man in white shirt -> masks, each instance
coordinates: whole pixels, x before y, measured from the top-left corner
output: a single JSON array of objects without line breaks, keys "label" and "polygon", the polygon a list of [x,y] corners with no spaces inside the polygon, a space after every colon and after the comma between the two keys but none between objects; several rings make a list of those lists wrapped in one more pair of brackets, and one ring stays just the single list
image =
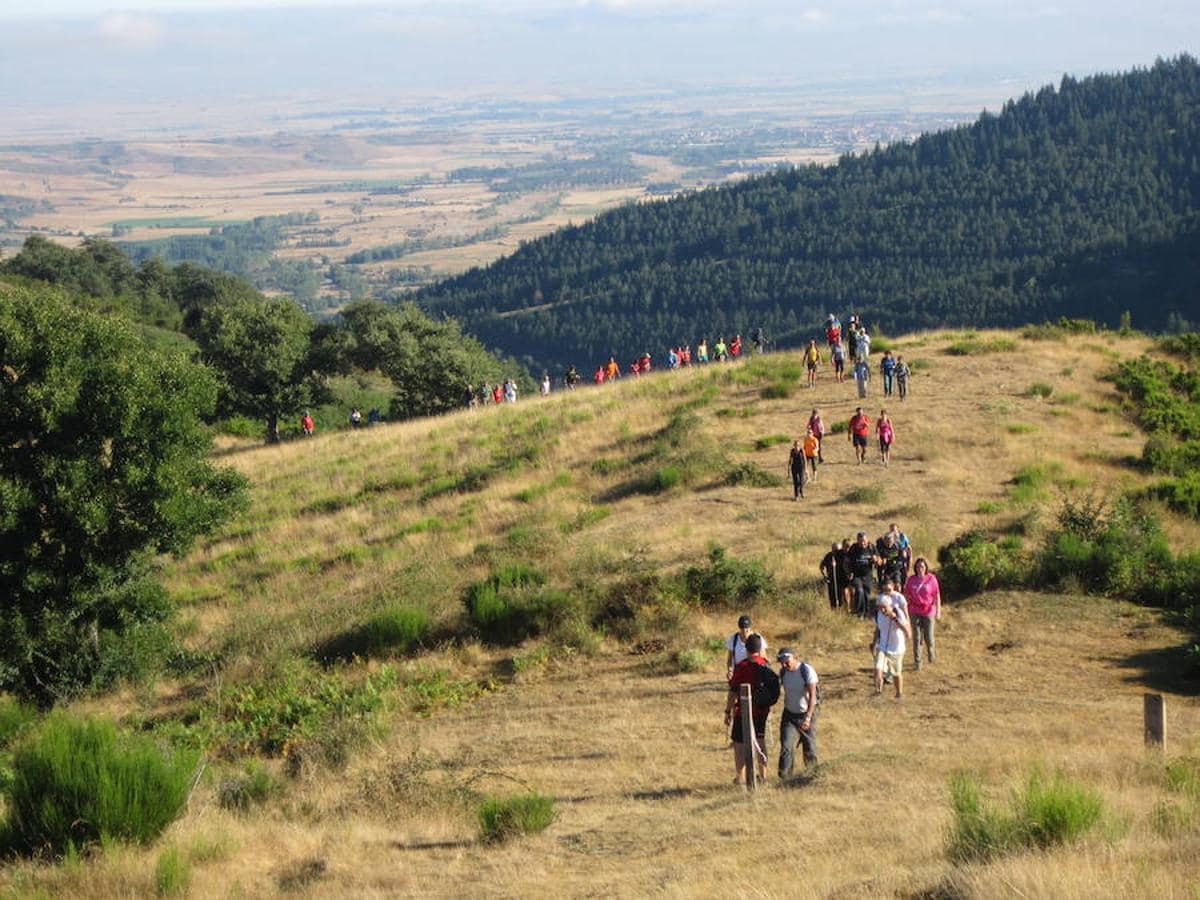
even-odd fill
[{"label": "man in white shirt", "polygon": [[792,775],[796,743],[801,744],[805,767],[818,763],[816,743],[817,694],[818,676],[812,666],[800,660],[792,649],[785,647],[778,652],[777,659],[781,667],[779,673],[785,701],[781,721],[781,749],[779,761],[779,778],[783,779]]},{"label": "man in white shirt", "polygon": [[875,668],[874,675],[875,695],[881,695],[885,675],[890,675],[894,680],[896,700],[902,699],[902,674],[903,658],[911,631],[907,615],[903,608],[896,606],[885,586],[885,592],[877,599],[876,627],[870,647],[875,656]]},{"label": "man in white shirt", "polygon": [[[742,614],[738,620],[738,631],[726,640],[727,658],[727,680],[732,678],[733,670],[738,663],[747,658],[746,641],[752,635],[757,633],[752,630],[752,621],[750,615]],[[766,640],[759,635],[762,641],[760,653],[765,655],[767,650]]]}]

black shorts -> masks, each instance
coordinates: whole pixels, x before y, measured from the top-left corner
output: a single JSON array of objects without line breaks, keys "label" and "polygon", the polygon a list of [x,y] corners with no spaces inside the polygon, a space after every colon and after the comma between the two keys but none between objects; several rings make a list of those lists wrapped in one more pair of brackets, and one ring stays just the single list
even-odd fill
[{"label": "black shorts", "polygon": [[817,370],[818,366],[817,362],[808,362],[807,367],[808,371],[812,372]]},{"label": "black shorts", "polygon": [[858,447],[862,447],[864,448],[868,446],[868,439],[866,436],[854,435],[853,434],[852,439],[853,446]]},{"label": "black shorts", "polygon": [[[743,743],[742,720],[740,713],[737,713],[734,718],[731,731],[731,739],[733,743]],[[767,717],[765,716],[760,719],[755,716],[754,729],[760,745],[765,745],[765,741]]]}]

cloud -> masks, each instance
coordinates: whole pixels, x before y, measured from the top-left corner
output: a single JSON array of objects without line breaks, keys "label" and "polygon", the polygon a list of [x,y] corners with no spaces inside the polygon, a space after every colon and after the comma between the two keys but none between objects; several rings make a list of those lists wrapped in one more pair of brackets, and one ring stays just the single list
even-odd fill
[{"label": "cloud", "polygon": [[162,43],[166,36],[166,28],[161,20],[151,16],[128,13],[111,13],[102,17],[98,23],[97,30],[100,36],[107,41],[129,48],[147,48],[154,47]]}]

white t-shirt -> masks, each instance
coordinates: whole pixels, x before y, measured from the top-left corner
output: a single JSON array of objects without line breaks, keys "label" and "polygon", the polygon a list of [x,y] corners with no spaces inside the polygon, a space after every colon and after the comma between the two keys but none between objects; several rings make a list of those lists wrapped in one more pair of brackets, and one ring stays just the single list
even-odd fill
[{"label": "white t-shirt", "polygon": [[897,609],[897,618],[894,620],[880,612],[876,613],[876,623],[880,633],[879,644],[879,650],[888,653],[903,654],[906,649],[906,638],[900,622],[907,623],[908,618],[905,609]]},{"label": "white t-shirt", "polygon": [[819,680],[816,671],[808,664],[804,662],[794,671],[784,668],[780,677],[782,686],[785,696],[785,707],[790,713],[803,714],[808,711],[806,684],[817,684]]},{"label": "white t-shirt", "polygon": [[881,590],[880,597],[889,596],[893,606],[900,608],[907,616],[908,610],[908,602],[906,597],[898,591],[889,593]]},{"label": "white t-shirt", "polygon": [[[739,631],[734,633],[726,642],[726,648],[733,653],[733,666],[737,664],[748,657],[744,642]],[[767,645],[765,638],[762,638],[762,644],[761,655],[766,655]]]}]

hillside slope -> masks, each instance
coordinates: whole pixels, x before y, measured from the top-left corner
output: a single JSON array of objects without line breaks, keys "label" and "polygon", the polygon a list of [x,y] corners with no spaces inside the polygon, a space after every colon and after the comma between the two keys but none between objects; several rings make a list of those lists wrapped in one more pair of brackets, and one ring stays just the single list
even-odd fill
[{"label": "hillside slope", "polygon": [[[838,423],[857,405],[851,384],[799,388],[797,359],[789,355],[673,373],[406,424],[224,453],[255,485],[251,511],[164,575],[183,612],[178,630],[202,665],[186,678],[80,705],[168,735],[216,734],[240,711],[265,714],[265,695],[307,686],[294,705],[331,685],[376,684],[386,702],[373,730],[331,755],[315,746],[325,732],[295,733],[261,752],[283,791],[247,813],[221,808],[222,786],[243,770],[243,751],[219,740],[189,813],[163,840],[192,859],[195,896],[263,895],[300,890],[314,896],[608,895],[869,896],[1184,896],[1194,888],[1200,817],[1164,831],[1155,809],[1174,803],[1160,759],[1141,750],[1141,691],[1167,691],[1174,752],[1199,753],[1197,684],[1179,679],[1185,635],[1151,609],[1069,594],[995,592],[951,604],[942,623],[938,663],[909,675],[906,701],[870,700],[866,625],[826,608],[815,570],[829,540],[899,522],[924,556],[980,522],[1032,529],[1053,511],[1058,490],[1107,491],[1148,479],[1124,461],[1142,448],[1099,374],[1149,343],[1109,334],[1048,341],[943,333],[916,334],[898,347],[918,367],[909,401],[890,404],[898,435],[892,467],[854,465],[844,435],[835,435],[807,499],[793,503],[788,488],[729,484],[730,469],[783,474],[787,444],[814,405]],[[714,543],[736,560],[758,559],[778,582],[751,610],[773,647],[792,643],[819,669],[827,689],[820,734],[823,765],[813,778],[746,798],[735,787],[721,722],[723,659],[708,644],[729,634],[741,605],[699,606],[641,590],[652,576],[702,565]],[[959,768],[979,772],[989,795],[1000,798],[1037,762],[1100,789],[1110,812],[1102,833],[1078,847],[956,867],[944,856],[948,776]],[[467,585],[516,562],[535,567],[567,595],[620,596],[634,617],[632,626],[611,615],[607,637],[569,620],[544,637],[509,647],[472,640],[461,598]],[[78,866],[10,865],[0,870],[0,885],[67,897],[150,893],[157,850],[112,850]],[[560,817],[542,836],[491,848],[476,841],[474,803],[479,794],[539,789],[556,797]],[[376,612],[398,602],[427,611],[433,628],[413,654],[372,653],[323,667],[312,661]],[[1167,529],[1176,546],[1200,546],[1200,524],[1168,517]],[[694,650],[693,664],[681,667],[676,650]]]},{"label": "hillside slope", "polygon": [[430,312],[454,315],[486,344],[533,366],[594,365],[614,353],[620,357],[761,327],[785,344],[812,330],[830,310],[855,310],[891,333],[938,326],[1008,327],[1065,315],[1085,315],[1113,325],[1128,310],[1138,328],[1161,329],[1195,317],[1197,262],[1200,257],[1200,64],[1186,56],[1123,74],[1070,79],[1007,103],[998,115],[984,113],[975,124],[838,161],[837,166],[800,168],[682,197],[627,207],[529,243],[507,258],[422,291],[417,300]]}]

